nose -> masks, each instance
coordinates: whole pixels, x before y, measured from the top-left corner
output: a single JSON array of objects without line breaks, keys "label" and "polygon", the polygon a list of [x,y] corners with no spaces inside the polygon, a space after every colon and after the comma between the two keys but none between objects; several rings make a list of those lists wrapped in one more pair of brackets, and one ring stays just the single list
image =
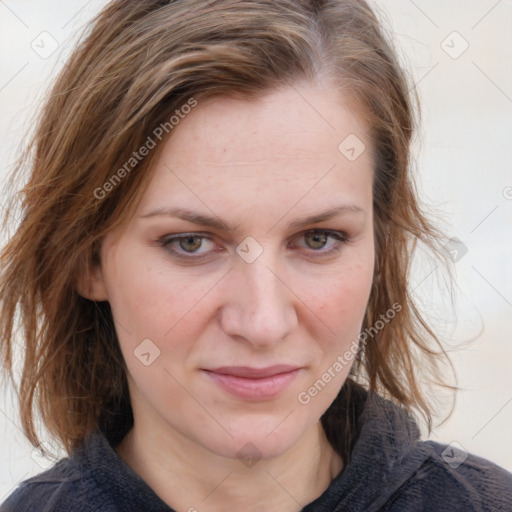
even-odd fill
[{"label": "nose", "polygon": [[220,320],[223,331],[234,338],[242,339],[259,349],[271,347],[277,344],[294,330],[298,323],[293,293],[287,286],[284,273],[274,264],[269,265],[270,261],[262,256],[250,264],[239,260],[231,272],[229,283],[225,283],[229,290],[227,299],[220,311]]}]

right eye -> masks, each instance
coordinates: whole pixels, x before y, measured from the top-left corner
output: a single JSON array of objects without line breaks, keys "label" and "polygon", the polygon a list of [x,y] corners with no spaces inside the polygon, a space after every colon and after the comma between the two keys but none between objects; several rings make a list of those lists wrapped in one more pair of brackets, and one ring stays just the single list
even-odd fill
[{"label": "right eye", "polygon": [[186,233],[184,234],[168,235],[160,239],[159,241],[162,247],[166,249],[171,254],[180,258],[198,258],[206,255],[211,252],[215,244],[210,238],[202,234],[196,233]]}]

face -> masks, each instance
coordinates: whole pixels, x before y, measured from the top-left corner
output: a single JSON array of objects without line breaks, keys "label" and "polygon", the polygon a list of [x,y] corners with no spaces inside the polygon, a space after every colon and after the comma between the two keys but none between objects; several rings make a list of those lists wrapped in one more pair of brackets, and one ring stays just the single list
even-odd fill
[{"label": "face", "polygon": [[315,86],[282,89],[254,102],[219,97],[197,105],[174,129],[155,162],[150,184],[134,217],[120,231],[111,233],[103,240],[101,276],[91,289],[97,300],[109,300],[115,319],[118,337],[129,372],[129,382],[135,422],[150,422],[154,429],[223,456],[235,458],[251,445],[264,458],[277,456],[293,448],[314,427],[334,399],[347,376],[354,353],[372,283],[374,255],[372,208],[372,163],[366,130],[359,118],[347,108],[338,90]]}]

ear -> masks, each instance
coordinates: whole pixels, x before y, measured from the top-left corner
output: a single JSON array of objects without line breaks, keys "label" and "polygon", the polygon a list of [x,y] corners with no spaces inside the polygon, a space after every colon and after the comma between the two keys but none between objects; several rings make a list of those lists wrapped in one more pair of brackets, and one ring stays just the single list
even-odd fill
[{"label": "ear", "polygon": [[81,266],[76,279],[76,289],[79,294],[85,298],[95,301],[108,301],[108,295],[99,258],[93,257],[93,262],[84,262]]}]

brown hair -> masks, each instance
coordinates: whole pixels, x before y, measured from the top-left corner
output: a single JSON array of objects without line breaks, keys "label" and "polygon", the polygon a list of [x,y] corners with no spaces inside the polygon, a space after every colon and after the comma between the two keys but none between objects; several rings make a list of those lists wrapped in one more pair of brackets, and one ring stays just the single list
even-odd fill
[{"label": "brown hair", "polygon": [[[137,1],[115,0],[106,6],[62,70],[44,106],[31,145],[12,174],[12,184],[28,161],[31,175],[21,192],[21,221],[2,252],[0,336],[4,362],[12,377],[17,313],[22,330],[23,367],[18,389],[23,429],[32,444],[38,444],[34,413],[38,412],[50,434],[60,441],[68,452],[76,448],[91,429],[98,425],[110,438],[119,440],[130,427],[132,420],[125,369],[109,304],[86,299],[76,291],[78,273],[99,264],[98,251],[103,235],[123,224],[134,211],[151,177],[149,170],[157,152],[152,151],[98,198],[98,190],[115,175],[158,127],[192,98],[198,102],[209,97],[235,95],[251,100],[283,85],[326,78],[343,88],[370,130],[375,162],[374,191],[376,270],[363,328],[370,329],[396,303],[401,307],[397,320],[388,322],[361,345],[349,379],[338,398],[350,409],[349,387],[355,380],[405,406],[423,412],[430,427],[432,407],[418,383],[418,370],[426,361],[431,380],[436,380],[446,352],[415,306],[406,283],[414,245],[418,239],[436,251],[436,232],[420,211],[410,172],[410,144],[415,125],[408,80],[372,9],[362,0],[287,0]],[[8,211],[14,212],[16,196]]]}]

